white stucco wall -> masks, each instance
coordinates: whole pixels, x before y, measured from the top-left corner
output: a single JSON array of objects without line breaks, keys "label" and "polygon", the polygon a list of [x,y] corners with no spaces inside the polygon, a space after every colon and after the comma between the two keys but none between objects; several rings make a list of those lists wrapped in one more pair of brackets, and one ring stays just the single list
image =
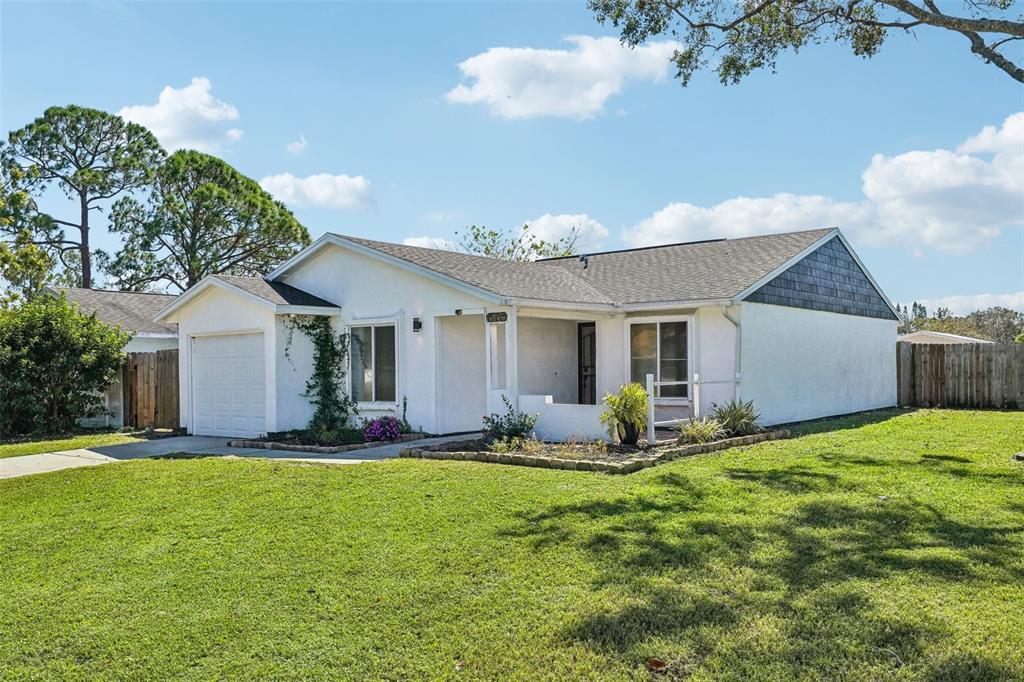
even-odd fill
[{"label": "white stucco wall", "polygon": [[[313,343],[302,331],[290,331],[283,316],[276,316],[275,325],[277,356],[274,367],[277,393],[276,410],[276,430],[281,431],[305,428],[313,414],[313,408],[308,399],[302,395],[306,390],[306,383],[313,373]],[[340,327],[340,322],[334,321],[335,328]]]},{"label": "white stucco wall", "polygon": [[265,376],[266,386],[266,427],[268,431],[280,430],[277,416],[276,379],[275,366],[279,346],[274,313],[268,308],[251,302],[240,296],[212,287],[200,295],[177,313],[176,320],[179,325],[179,343],[180,416],[181,426],[192,433],[191,390],[191,346],[190,339],[193,335],[238,333],[243,332],[262,332],[266,362]]},{"label": "white stucco wall", "polygon": [[520,394],[551,395],[556,403],[576,403],[578,396],[578,340],[577,321],[570,320],[534,318],[521,316],[518,320],[518,377]]},{"label": "white stucco wall", "polygon": [[480,314],[456,316],[437,317],[438,331],[437,401],[445,407],[438,412],[435,432],[460,432],[480,429],[487,407],[487,400],[484,315]]},{"label": "white stucco wall", "polygon": [[178,337],[159,337],[133,336],[123,348],[124,352],[154,352],[161,350],[173,349],[178,348]]},{"label": "white stucco wall", "polygon": [[[706,307],[696,310],[695,317],[696,337],[694,350],[699,362],[693,366],[693,371],[699,372],[702,384],[700,388],[700,409],[702,413],[709,413],[715,405],[735,397],[735,356],[736,328],[724,315],[721,307]],[[739,307],[734,306],[729,312],[737,319],[742,317]]]},{"label": "white stucco wall", "polygon": [[895,362],[896,322],[871,318],[755,303],[743,303],[742,308],[742,372],[741,399],[754,401],[766,425],[823,417],[892,406],[896,404],[896,371]]},{"label": "white stucco wall", "polygon": [[[444,428],[438,418],[435,372],[438,364],[438,347],[435,316],[452,315],[455,309],[462,309],[467,315],[484,311],[486,303],[479,298],[373,258],[329,245],[282,280],[340,306],[342,324],[355,324],[392,319],[396,321],[397,365],[396,403],[361,406],[361,417],[371,417],[387,413],[400,414],[402,396],[408,396],[408,419],[412,425],[440,433]],[[421,318],[421,332],[412,332],[413,318]],[[297,416],[297,409],[288,411]]]},{"label": "white stucco wall", "polygon": [[534,430],[539,439],[549,441],[561,441],[569,439],[584,440],[609,440],[607,431],[598,419],[604,408],[600,405],[559,404],[549,395],[520,395],[520,410],[529,414],[539,415]]}]

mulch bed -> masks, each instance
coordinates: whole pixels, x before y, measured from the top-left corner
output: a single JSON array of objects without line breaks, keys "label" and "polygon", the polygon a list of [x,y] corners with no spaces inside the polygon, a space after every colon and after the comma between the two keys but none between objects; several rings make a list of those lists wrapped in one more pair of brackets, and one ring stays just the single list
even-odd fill
[{"label": "mulch bed", "polygon": [[606,450],[586,443],[576,444],[544,443],[539,452],[535,447],[528,450],[504,453],[494,452],[484,441],[465,441],[442,443],[431,446],[403,448],[399,457],[461,461],[473,461],[545,468],[603,472],[615,474],[627,474],[677,458],[790,437],[790,431],[783,429],[762,432],[755,435],[731,438],[705,444],[658,447],[646,449],[624,446],[608,445]]},{"label": "mulch bed", "polygon": [[402,434],[398,439],[386,441],[378,441],[346,444],[342,445],[311,445],[301,443],[294,439],[288,440],[252,440],[240,439],[228,441],[228,447],[251,448],[304,452],[323,454],[334,454],[359,450],[388,444],[415,441],[429,436],[423,433]]}]

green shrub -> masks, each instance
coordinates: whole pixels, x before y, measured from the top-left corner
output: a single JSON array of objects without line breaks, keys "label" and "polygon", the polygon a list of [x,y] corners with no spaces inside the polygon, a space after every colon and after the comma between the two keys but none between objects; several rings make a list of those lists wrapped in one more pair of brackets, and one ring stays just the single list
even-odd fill
[{"label": "green shrub", "polygon": [[747,436],[758,432],[762,429],[758,422],[760,415],[755,409],[752,401],[745,402],[737,400],[729,400],[713,410],[712,415],[721,425],[724,430],[731,436]]},{"label": "green shrub", "polygon": [[0,309],[0,406],[0,437],[15,434],[66,432],[78,418],[102,414],[103,392],[116,375],[124,360],[123,347],[131,336],[96,319],[94,315],[85,315],[63,297],[42,296],[15,307]]},{"label": "green shrub", "polygon": [[491,445],[491,449],[497,453],[511,453],[515,452],[533,456],[537,456],[545,453],[544,443],[534,436],[529,437],[514,437],[495,439]]},{"label": "green shrub", "polygon": [[289,431],[268,433],[266,440],[276,442],[285,442],[305,445],[328,446],[336,446],[365,443],[362,429],[346,427],[338,429],[301,429]]},{"label": "green shrub", "polygon": [[717,419],[707,417],[676,423],[675,428],[678,434],[677,443],[682,444],[702,444],[712,442],[723,438],[726,433],[722,425]]},{"label": "green shrub", "polygon": [[522,439],[532,432],[539,415],[533,415],[516,410],[507,395],[502,395],[502,400],[507,409],[504,414],[493,413],[483,418],[484,434],[487,439],[497,440]]},{"label": "green shrub", "polygon": [[601,422],[606,425],[611,438],[626,445],[634,445],[638,443],[640,434],[647,428],[647,391],[638,383],[632,383],[621,387],[618,394],[608,394],[604,396],[603,402],[607,409],[600,416]]}]

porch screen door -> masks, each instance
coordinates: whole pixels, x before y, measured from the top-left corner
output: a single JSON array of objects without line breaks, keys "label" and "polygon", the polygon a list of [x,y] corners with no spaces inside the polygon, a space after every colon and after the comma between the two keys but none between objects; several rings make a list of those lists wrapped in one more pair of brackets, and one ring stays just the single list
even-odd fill
[{"label": "porch screen door", "polygon": [[578,323],[578,404],[596,404],[596,326],[594,322]]}]

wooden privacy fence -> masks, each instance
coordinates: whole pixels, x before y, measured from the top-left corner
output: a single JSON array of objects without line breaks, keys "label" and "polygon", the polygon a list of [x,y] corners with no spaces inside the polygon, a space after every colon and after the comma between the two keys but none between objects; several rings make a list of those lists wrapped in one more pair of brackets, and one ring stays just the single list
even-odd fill
[{"label": "wooden privacy fence", "polygon": [[122,371],[124,425],[140,428],[179,428],[178,349],[150,352],[128,353]]},{"label": "wooden privacy fence", "polygon": [[1024,408],[1024,344],[915,344],[907,342],[897,342],[898,401],[901,406],[994,408]]}]

